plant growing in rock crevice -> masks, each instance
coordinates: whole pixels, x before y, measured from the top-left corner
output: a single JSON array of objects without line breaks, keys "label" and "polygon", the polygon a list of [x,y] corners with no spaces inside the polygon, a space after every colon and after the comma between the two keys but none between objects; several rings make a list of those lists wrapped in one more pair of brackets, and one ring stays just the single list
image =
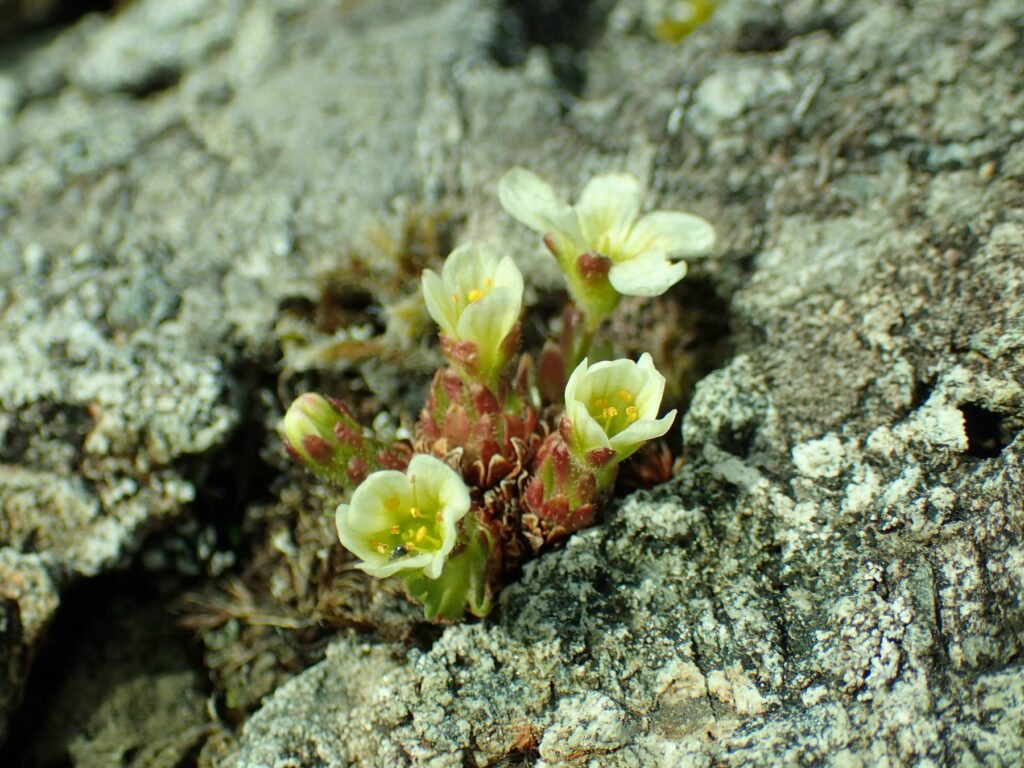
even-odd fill
[{"label": "plant growing in rock crevice", "polygon": [[594,335],[625,296],[658,296],[686,275],[685,257],[704,255],[715,242],[711,224],[691,214],[659,210],[639,218],[640,183],[629,174],[608,174],[591,180],[575,207],[563,202],[538,176],[519,168],[509,171],[498,186],[501,202],[513,216],[539,232],[564,273],[573,303],[567,310],[560,339],[547,341],[535,365],[530,354],[519,354],[524,281],[514,261],[490,245],[471,243],[453,250],[440,274],[425,269],[420,279],[427,310],[439,327],[441,349],[447,364],[435,374],[413,440],[384,443],[361,426],[344,403],[316,394],[301,395],[290,407],[284,420],[285,444],[292,457],[322,478],[352,491],[351,499],[336,510],[340,541],[360,560],[357,567],[374,576],[401,578],[408,596],[422,604],[427,619],[440,621],[487,615],[508,575],[542,548],[594,522],[611,495],[620,464],[649,441],[665,435],[676,412],[658,417],[666,381],[645,352],[637,361],[623,359],[590,363]]}]

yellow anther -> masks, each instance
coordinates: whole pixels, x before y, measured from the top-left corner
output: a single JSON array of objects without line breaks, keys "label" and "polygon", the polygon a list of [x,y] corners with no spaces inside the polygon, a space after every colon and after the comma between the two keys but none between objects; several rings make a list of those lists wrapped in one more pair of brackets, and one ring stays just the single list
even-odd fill
[{"label": "yellow anther", "polygon": [[489,289],[493,286],[493,279],[489,278],[486,278],[484,282],[485,287]]},{"label": "yellow anther", "polygon": [[610,404],[608,399],[604,398],[599,398],[594,401],[594,408],[599,409],[606,410]]},{"label": "yellow anther", "polygon": [[391,497],[384,502],[385,506],[389,509],[394,509],[398,508],[401,502],[400,498],[396,497]]},{"label": "yellow anther", "polygon": [[451,295],[452,301],[455,305],[459,305],[459,296],[456,292]]},{"label": "yellow anther", "polygon": [[468,299],[470,303],[475,302],[482,298],[486,295],[485,291],[478,289],[472,289],[468,294]]},{"label": "yellow anther", "polygon": [[400,534],[401,530],[400,526],[396,524],[396,525],[391,526],[389,530],[392,535],[396,535],[396,536]]},{"label": "yellow anther", "polygon": [[416,531],[414,539],[416,543],[422,542],[426,535],[427,531],[426,527],[422,526]]},{"label": "yellow anther", "polygon": [[637,420],[638,416],[637,408],[634,406],[628,406],[625,410],[626,415],[629,422],[631,423]]},{"label": "yellow anther", "polygon": [[603,409],[602,413],[602,417],[606,419],[610,419],[615,418],[618,414],[618,409],[613,406],[610,406]]},{"label": "yellow anther", "polygon": [[420,518],[422,514],[420,509],[414,506],[409,508],[409,516],[412,518]]},{"label": "yellow anther", "polygon": [[616,394],[620,401],[627,404],[632,402],[634,398],[633,394],[627,390],[623,389],[619,389]]},{"label": "yellow anther", "polygon": [[376,541],[374,544],[374,549],[380,554],[387,554],[389,550],[388,546],[382,542]]}]

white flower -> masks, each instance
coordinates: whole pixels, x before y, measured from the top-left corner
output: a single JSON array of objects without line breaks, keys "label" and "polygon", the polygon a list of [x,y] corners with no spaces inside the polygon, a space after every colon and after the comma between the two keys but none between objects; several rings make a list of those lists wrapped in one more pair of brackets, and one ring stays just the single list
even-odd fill
[{"label": "white flower", "polygon": [[647,441],[664,435],[670,427],[676,414],[675,409],[658,420],[658,414],[665,386],[665,378],[655,369],[651,356],[645,352],[637,362],[624,359],[597,363],[591,367],[585,358],[571,375],[565,387],[565,413],[572,430],[572,450],[579,456],[598,449],[614,450],[616,462],[625,459]]},{"label": "white flower", "polygon": [[707,255],[715,244],[715,233],[711,224],[696,215],[678,211],[655,211],[637,219],[641,198],[639,180],[631,174],[615,173],[598,176],[588,182],[575,206],[571,206],[561,199],[546,182],[524,168],[512,168],[501,180],[498,191],[501,204],[511,216],[550,239],[550,245],[566,273],[575,268],[578,257],[589,252],[611,260],[608,279],[618,295],[659,296],[686,275],[686,262],[673,260]]},{"label": "white flower", "polygon": [[438,578],[457,540],[457,524],[469,511],[471,502],[468,490],[460,475],[439,459],[419,453],[411,459],[406,472],[391,470],[375,472],[365,479],[354,492],[350,504],[341,504],[336,511],[336,522],[340,540],[344,546],[363,561],[358,567],[374,576],[382,578],[398,573],[420,570],[430,579]]},{"label": "white flower", "polygon": [[460,247],[451,253],[444,265],[440,276],[428,269],[422,273],[422,288],[428,312],[440,327],[442,335],[452,342],[469,342],[475,346],[475,364],[484,374],[491,374],[504,365],[510,353],[503,345],[519,321],[524,287],[522,275],[510,256],[501,257],[490,245],[472,243]]}]

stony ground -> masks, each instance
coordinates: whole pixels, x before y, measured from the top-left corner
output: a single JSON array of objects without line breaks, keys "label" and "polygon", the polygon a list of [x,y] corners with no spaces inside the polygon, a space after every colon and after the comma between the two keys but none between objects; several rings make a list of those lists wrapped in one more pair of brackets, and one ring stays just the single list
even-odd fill
[{"label": "stony ground", "polygon": [[[1024,23],[1016,0],[733,0],[693,35],[675,44],[653,37],[659,2],[526,3],[274,0],[133,1],[117,11],[0,42],[0,666],[0,704],[13,761],[57,765],[696,765],[1017,765],[1024,761],[1024,192]],[[481,236],[502,239],[532,278],[532,298],[549,296],[554,274],[532,239],[498,209],[494,187],[510,165],[528,165],[569,196],[599,170],[628,169],[646,181],[650,206],[690,209],[715,222],[721,243],[672,298],[716,330],[720,366],[699,381],[682,424],[685,464],[669,484],[621,499],[603,522],[528,565],[489,620],[424,633],[394,594],[336,606],[292,570],[325,571],[337,554],[318,522],[289,527],[299,510],[325,507],[331,499],[281,460],[274,428],[283,400],[303,386],[335,386],[375,404],[413,409],[433,359],[415,303],[415,272],[454,242]],[[184,649],[149,657],[129,649],[174,644],[164,610],[138,601],[126,582],[144,572],[174,588],[241,572],[224,618],[199,620],[207,673]],[[255,592],[251,552],[279,569]],[[307,654],[280,638],[318,625]],[[236,608],[242,600],[279,610],[272,618]],[[51,712],[27,731],[24,712]],[[216,642],[252,650],[238,660]]]}]

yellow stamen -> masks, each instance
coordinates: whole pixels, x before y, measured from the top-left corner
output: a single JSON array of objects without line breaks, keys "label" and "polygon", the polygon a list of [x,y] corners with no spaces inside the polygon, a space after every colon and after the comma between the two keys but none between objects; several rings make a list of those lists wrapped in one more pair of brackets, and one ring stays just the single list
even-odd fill
[{"label": "yellow stamen", "polygon": [[391,497],[384,502],[385,506],[389,509],[396,509],[400,505],[401,501],[398,497]]},{"label": "yellow stamen", "polygon": [[400,534],[401,530],[400,526],[396,524],[396,525],[391,526],[390,530],[389,528],[391,534],[396,536]]},{"label": "yellow stamen", "polygon": [[418,543],[422,542],[426,535],[427,531],[426,527],[422,526],[416,531],[415,536],[415,542]]},{"label": "yellow stamen", "polygon": [[412,518],[420,518],[422,514],[420,509],[414,506],[409,508],[409,516]]},{"label": "yellow stamen", "polygon": [[610,404],[608,399],[604,398],[599,398],[594,401],[594,405],[596,409],[606,410]]},{"label": "yellow stamen", "polygon": [[477,301],[485,296],[485,291],[478,289],[472,289],[468,294],[468,299],[470,303],[476,302]]},{"label": "yellow stamen", "polygon": [[619,400],[624,403],[631,403],[634,398],[632,393],[624,389],[619,389],[616,394]]},{"label": "yellow stamen", "polygon": [[489,278],[484,279],[484,284],[487,289],[490,289],[493,285],[493,279]]},{"label": "yellow stamen", "polygon": [[389,550],[387,546],[383,542],[375,541],[373,546],[376,551],[380,554],[387,554]]},{"label": "yellow stamen", "polygon": [[628,406],[625,411],[629,424],[637,420],[638,416],[637,408],[634,406]]},{"label": "yellow stamen", "polygon": [[618,414],[618,409],[612,406],[610,406],[603,409],[602,413],[602,417],[609,420],[616,417]]}]

